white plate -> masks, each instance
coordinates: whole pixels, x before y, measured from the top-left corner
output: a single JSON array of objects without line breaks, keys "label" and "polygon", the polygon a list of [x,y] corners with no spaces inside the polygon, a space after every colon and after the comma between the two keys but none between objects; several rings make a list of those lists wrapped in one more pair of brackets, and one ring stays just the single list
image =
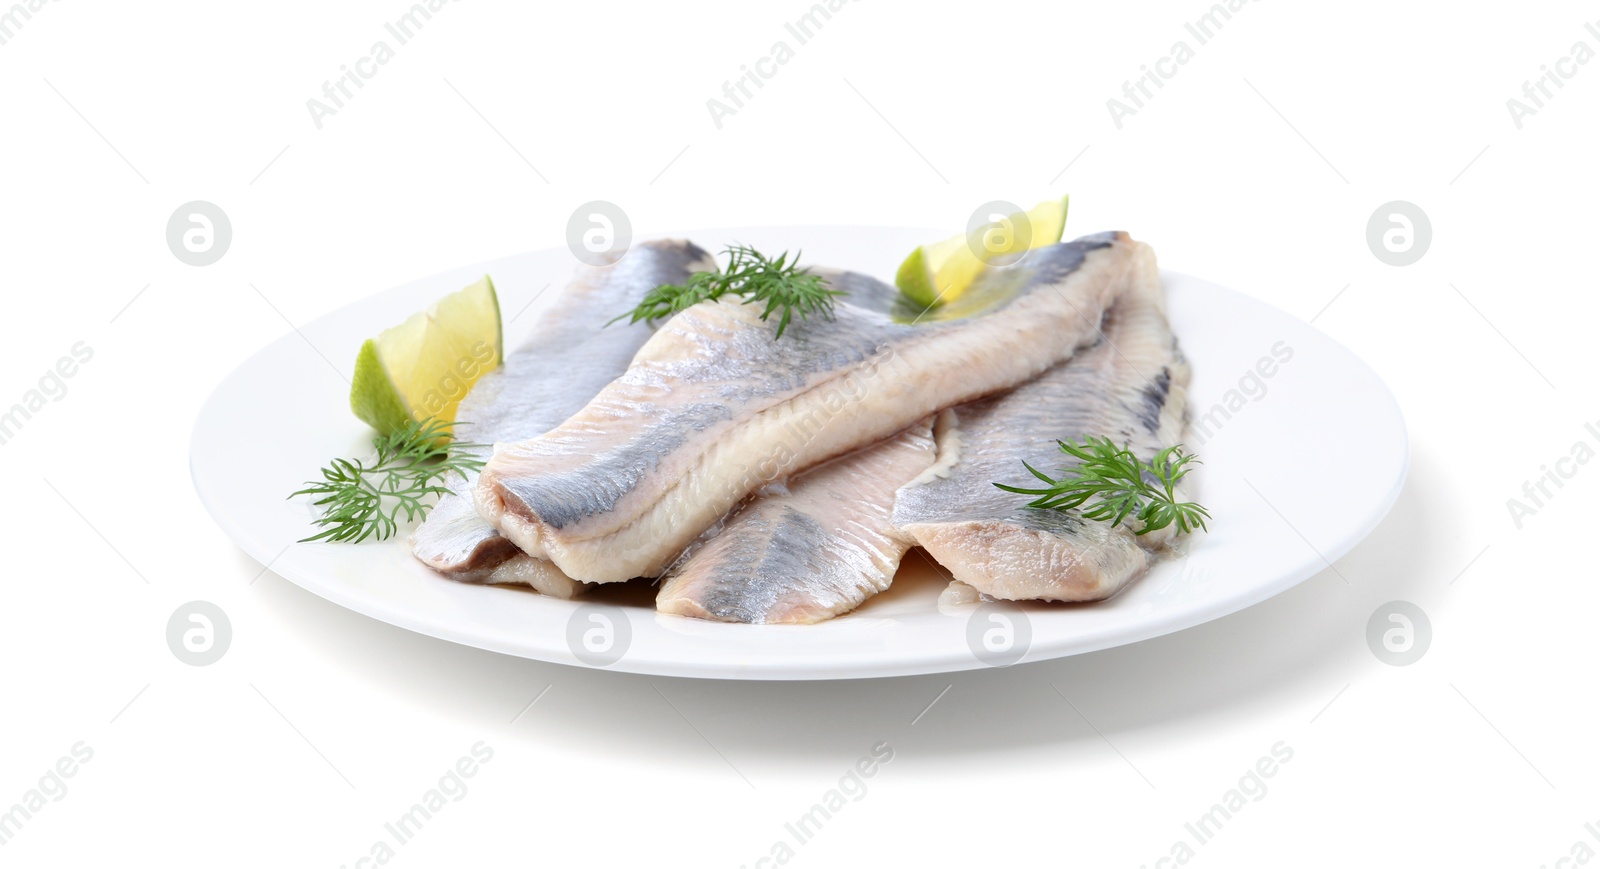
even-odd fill
[{"label": "white plate", "polygon": [[[1219,618],[1280,593],[1325,568],[1373,530],[1395,501],[1407,473],[1408,447],[1402,415],[1382,381],[1354,355],[1305,323],[1241,294],[1180,274],[1164,273],[1173,324],[1193,365],[1192,409],[1211,432],[1188,439],[1205,463],[1196,475],[1214,523],[1183,560],[1164,563],[1114,599],[1089,605],[1022,605],[1013,636],[1026,638],[1023,662],[1076,654],[1147,639]],[[278,574],[339,605],[404,628],[475,647],[552,662],[582,664],[568,640],[604,628],[582,606],[517,589],[462,585],[440,578],[413,561],[402,539],[357,545],[292,543],[311,532],[306,499],[284,499],[332,457],[367,455],[371,434],[348,410],[347,387],[322,357],[348,367],[362,340],[488,272],[500,291],[508,346],[515,346],[540,313],[538,303],[521,310],[542,286],[568,281],[577,262],[563,247],[466,267],[389,290],[334,312],[278,340],[250,358],[222,382],[200,412],[191,443],[191,471],[201,499],[219,525],[243,550]],[[599,600],[616,607],[615,649],[625,649],[610,669],[650,674],[737,679],[825,679],[930,673],[984,667],[968,642],[972,607],[941,612],[935,602],[945,583],[925,558],[911,554],[891,590],[844,617],[817,626],[741,626],[659,615],[651,607],[651,590],[637,582],[605,589]],[[771,251],[803,249],[806,261],[891,277],[901,256],[939,231],[869,227],[774,227],[687,233],[711,251],[737,240]],[[1256,367],[1276,349],[1293,355],[1263,377]],[[983,614],[980,628],[1002,627]],[[1211,410],[1233,406],[1227,419]]]}]

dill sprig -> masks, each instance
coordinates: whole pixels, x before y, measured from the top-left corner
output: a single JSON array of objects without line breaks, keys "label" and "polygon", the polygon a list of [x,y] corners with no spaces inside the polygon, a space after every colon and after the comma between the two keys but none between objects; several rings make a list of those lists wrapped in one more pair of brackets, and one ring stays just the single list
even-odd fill
[{"label": "dill sprig", "polygon": [[404,428],[372,439],[376,456],[369,461],[338,458],[321,470],[322,478],[289,495],[321,496],[312,503],[323,508],[323,515],[313,523],[324,530],[300,541],[360,542],[370,537],[385,541],[398,530],[401,514],[408,523],[426,515],[434,502],[428,499],[446,494],[449,490],[442,483],[453,473],[465,479],[469,471],[481,470],[485,462],[466,449],[480,445],[451,442],[453,424],[431,419],[411,422]]},{"label": "dill sprig", "polygon": [[1199,463],[1194,455],[1185,453],[1181,444],[1164,449],[1147,463],[1142,463],[1128,448],[1116,446],[1109,438],[1087,437],[1082,444],[1057,441],[1062,452],[1079,460],[1079,464],[1055,479],[1023,462],[1025,469],[1046,484],[1043,488],[1024,488],[995,483],[1003,491],[1035,496],[1029,507],[1067,511],[1078,510],[1088,519],[1110,522],[1114,528],[1130,515],[1142,522],[1137,536],[1176,524],[1180,534],[1206,528],[1206,520],[1212,518],[1205,508],[1195,502],[1178,502],[1175,487],[1190,470],[1190,462]]},{"label": "dill sprig", "polygon": [[829,288],[824,280],[797,265],[799,253],[791,260],[787,251],[772,259],[747,245],[731,245],[725,251],[730,262],[722,272],[695,272],[682,284],[665,284],[652,289],[634,310],[614,318],[607,325],[626,318],[630,323],[653,321],[672,316],[696,304],[730,295],[743,296],[745,304],[766,303],[760,317],[764,321],[781,309],[775,338],[781,337],[794,314],[804,318],[819,312],[831,316],[835,297],[844,293]]}]

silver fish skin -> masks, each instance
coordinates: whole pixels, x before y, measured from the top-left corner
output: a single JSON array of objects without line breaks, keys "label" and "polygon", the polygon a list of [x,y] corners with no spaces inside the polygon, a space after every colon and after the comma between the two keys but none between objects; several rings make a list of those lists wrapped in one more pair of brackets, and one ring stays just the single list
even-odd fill
[{"label": "silver fish skin", "polygon": [[898,492],[893,515],[895,526],[921,546],[958,581],[993,599],[1011,600],[1091,601],[1109,597],[1145,572],[1161,550],[1173,543],[1173,527],[1138,536],[1133,519],[1114,527],[1069,513],[1026,507],[1028,497],[996,489],[994,482],[1030,487],[1037,484],[1022,462],[1051,474],[1076,462],[1057,448],[1056,441],[1105,436],[1147,460],[1161,449],[1181,442],[1186,423],[1190,368],[1167,321],[1164,296],[1153,253],[1141,244],[1133,284],[1107,313],[1099,342],[1014,391],[952,409],[955,425],[940,431],[940,460],[930,471]]},{"label": "silver fish skin", "polygon": [[[690,242],[678,240],[640,242],[608,266],[586,267],[550,301],[520,349],[507,355],[498,368],[484,375],[461,401],[457,414],[457,435],[464,441],[483,445],[478,452],[487,459],[494,443],[523,440],[546,432],[582,408],[607,384],[626,370],[633,357],[654,332],[647,323],[606,322],[636,306],[649,290],[664,283],[681,283],[694,271],[718,269],[714,258]],[[566,588],[560,580],[571,582],[552,566],[519,564],[492,574],[520,550],[477,514],[471,495],[478,475],[450,480],[451,494],[444,496],[410,537],[413,554],[428,566],[450,578],[467,582],[514,582],[552,589]]]},{"label": "silver fish skin", "polygon": [[659,574],[683,548],[751,493],[771,482],[890,436],[938,410],[1016,386],[1040,374],[1096,337],[1098,321],[1131,273],[1135,243],[1125,233],[1106,233],[1037,250],[1021,265],[986,270],[965,294],[921,323],[902,323],[882,313],[840,302],[832,315],[791,322],[781,340],[773,338],[777,323],[759,320],[759,307],[727,299],[695,306],[663,324],[624,373],[578,413],[543,436],[499,447],[480,476],[474,495],[479,513],[528,554],[548,558],[572,578],[586,582],[611,582]]},{"label": "silver fish skin", "polygon": [[887,589],[910,542],[891,528],[890,513],[896,490],[932,464],[936,453],[930,417],[884,442],[833,460],[797,476],[786,485],[752,498],[729,518],[718,533],[670,570],[657,596],[657,611],[676,615],[749,624],[813,624],[851,611],[871,596]]}]

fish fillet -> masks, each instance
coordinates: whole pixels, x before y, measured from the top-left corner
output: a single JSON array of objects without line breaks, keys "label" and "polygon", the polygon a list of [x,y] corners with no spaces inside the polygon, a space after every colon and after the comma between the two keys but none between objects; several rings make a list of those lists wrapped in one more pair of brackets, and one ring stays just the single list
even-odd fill
[{"label": "fish fillet", "polygon": [[670,571],[657,596],[657,610],[671,614],[750,624],[812,624],[852,610],[869,597],[887,589],[909,543],[891,529],[890,512],[896,490],[932,464],[936,455],[930,420],[923,420],[895,437],[811,469],[775,491],[759,495],[735,512],[718,532]]},{"label": "fish fillet", "polygon": [[1096,337],[1102,313],[1130,277],[1136,244],[1124,233],[1108,233],[1036,250],[1020,266],[986,270],[968,291],[930,320],[950,316],[949,322],[898,323],[891,316],[841,302],[832,318],[817,316],[790,324],[782,339],[773,339],[777,323],[759,320],[759,306],[728,299],[695,306],[666,322],[640,351],[627,371],[567,421],[539,438],[498,446],[474,489],[478,512],[529,555],[549,558],[570,577],[585,582],[609,582],[659,574],[682,549],[753,491],[841,454],[890,437],[935,411],[1016,386],[1044,372]]},{"label": "fish fillet", "polygon": [[1116,528],[1069,513],[1026,507],[1027,497],[995,488],[995,481],[1025,486],[1036,482],[1021,463],[1052,473],[1075,461],[1058,450],[1054,441],[1106,436],[1147,460],[1164,447],[1179,443],[1184,430],[1190,369],[1169,326],[1153,252],[1140,244],[1132,286],[1107,312],[1100,341],[1035,380],[1007,393],[953,409],[955,425],[940,431],[940,461],[927,473],[898,492],[893,516],[895,524],[951,573],[955,580],[991,597],[1008,600],[1090,601],[1107,598],[1144,573],[1175,532],[1171,527],[1136,537],[1128,519]]},{"label": "fish fillet", "polygon": [[[888,588],[910,544],[890,527],[889,516],[897,489],[929,467],[936,456],[931,417],[887,441],[838,457],[783,484],[773,484],[750,498],[693,544],[669,567],[657,596],[657,610],[670,614],[748,624],[812,624],[853,610],[867,598]],[[863,274],[812,269],[856,306],[889,314],[902,299],[898,289]]]},{"label": "fish fillet", "polygon": [[[548,431],[585,406],[606,384],[621,374],[654,331],[644,323],[605,325],[611,318],[634,307],[649,290],[663,283],[682,283],[693,271],[717,269],[714,258],[687,241],[665,240],[640,243],[611,265],[583,268],[542,313],[529,338],[496,369],[484,375],[460,403],[457,415],[459,437],[484,446],[479,450],[486,459],[494,442],[520,441]],[[549,562],[530,564],[514,558],[520,550],[477,514],[470,496],[478,475],[470,473],[467,479],[453,478],[445,495],[411,536],[412,553],[427,566],[459,581],[529,584],[547,593],[570,597],[577,586]]]}]

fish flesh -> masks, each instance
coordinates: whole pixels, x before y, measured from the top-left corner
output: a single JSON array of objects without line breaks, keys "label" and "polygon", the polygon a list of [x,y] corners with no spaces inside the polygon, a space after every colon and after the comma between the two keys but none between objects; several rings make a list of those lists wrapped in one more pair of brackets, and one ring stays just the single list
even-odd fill
[{"label": "fish flesh", "polygon": [[[583,591],[585,586],[569,577],[548,560],[527,555],[519,551],[497,565],[481,580],[484,584],[517,585],[527,586],[544,595],[565,600],[571,599]],[[470,501],[470,494],[465,498]]]},{"label": "fish flesh", "polygon": [[657,596],[657,610],[671,614],[750,624],[812,624],[855,609],[867,598],[887,589],[909,543],[891,528],[890,514],[896,490],[934,463],[935,449],[930,418],[883,442],[818,466],[745,502],[712,537],[669,571]]},{"label": "fish flesh", "polygon": [[[754,495],[685,550],[666,573],[657,596],[657,610],[670,614],[748,624],[811,624],[848,612],[889,586],[910,543],[890,528],[889,516],[897,489],[929,467],[936,456],[931,417],[882,443],[858,450],[800,474],[788,483],[773,483]],[[898,289],[865,274],[812,268],[855,306],[889,314],[903,299]]]},{"label": "fish flesh", "polygon": [[[619,322],[607,327],[608,320],[635,307],[648,291],[664,283],[682,283],[694,271],[717,270],[715,259],[694,244],[679,239],[641,242],[607,265],[586,267],[549,303],[524,344],[476,382],[457,407],[457,434],[465,441],[483,446],[466,448],[487,459],[494,443],[523,440],[545,433],[582,408],[610,381],[621,374],[654,331],[648,324]],[[411,536],[412,553],[427,566],[457,581],[528,584],[548,594],[570,597],[577,587],[550,562],[519,558],[520,550],[477,514],[471,495],[478,474],[470,472],[466,478],[452,477],[449,489]]]},{"label": "fish flesh", "polygon": [[939,596],[937,600],[937,606],[941,612],[983,602],[983,596],[973,587],[958,580],[951,580]]},{"label": "fish flesh", "polygon": [[663,324],[621,375],[578,412],[545,435],[496,447],[474,490],[478,513],[529,555],[547,558],[571,578],[585,582],[611,582],[659,575],[684,548],[754,490],[853,450],[888,438],[939,410],[1019,385],[1096,339],[1102,314],[1131,275],[1136,243],[1124,233],[1105,233],[1036,250],[1018,266],[986,269],[967,292],[917,324],[841,301],[831,316],[792,322],[780,341],[773,338],[778,323],[759,319],[759,307],[728,298],[694,306]]},{"label": "fish flesh", "polygon": [[[993,483],[1034,484],[1022,462],[1049,473],[1076,462],[1056,448],[1056,441],[1103,437],[1126,446],[1143,461],[1181,440],[1186,424],[1190,369],[1167,320],[1164,295],[1152,250],[1140,244],[1130,287],[1106,313],[1097,342],[1033,381],[1010,392],[952,409],[955,424],[939,431],[940,462],[897,494],[893,517],[896,527],[923,548],[960,583],[992,599],[1086,601],[1107,598],[1142,574],[1174,539],[1174,526],[1136,536],[1137,520],[1126,520],[1116,527],[1066,512],[1026,507],[1026,496],[999,490]],[[951,600],[974,598],[966,589],[952,587]]]}]

